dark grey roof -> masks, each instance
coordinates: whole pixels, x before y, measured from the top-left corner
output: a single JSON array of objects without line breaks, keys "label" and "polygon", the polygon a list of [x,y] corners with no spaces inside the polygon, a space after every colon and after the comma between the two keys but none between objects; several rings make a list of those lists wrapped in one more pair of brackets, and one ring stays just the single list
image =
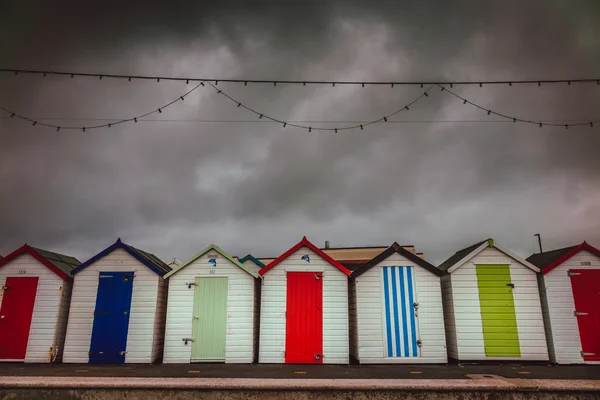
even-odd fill
[{"label": "dark grey roof", "polygon": [[70,276],[71,271],[82,263],[80,261],[73,257],[45,250],[39,248],[31,247],[31,248],[45,258],[64,273]]},{"label": "dark grey roof", "polygon": [[444,274],[439,269],[411,252],[405,249],[397,243],[393,243],[393,244],[371,260],[355,269],[351,276],[358,277],[384,260],[394,253],[398,253],[414,263],[420,266],[438,276]]},{"label": "dark grey roof", "polygon": [[558,259],[572,250],[578,246],[572,246],[554,250],[535,254],[532,255],[527,258],[527,261],[541,269],[551,264]]},{"label": "dark grey roof", "polygon": [[446,271],[466,256],[490,239],[486,239],[473,245],[458,251],[453,255],[437,267],[442,271]]},{"label": "dark grey roof", "polygon": [[171,271],[172,268],[170,267],[163,261],[155,255],[129,245],[123,244],[126,246],[134,252],[135,252],[143,258],[147,260],[150,264],[154,265],[157,269],[161,271],[163,275]]}]

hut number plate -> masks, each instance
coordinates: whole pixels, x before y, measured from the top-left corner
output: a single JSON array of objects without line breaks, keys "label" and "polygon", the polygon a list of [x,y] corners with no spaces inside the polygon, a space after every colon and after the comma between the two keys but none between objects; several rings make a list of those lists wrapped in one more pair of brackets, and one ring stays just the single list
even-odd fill
[{"label": "hut number plate", "polygon": [[209,274],[215,274],[215,270],[214,269],[210,269],[212,270],[209,270]]},{"label": "hut number plate", "polygon": [[27,271],[25,270],[19,270],[18,273],[20,275],[25,275]]}]

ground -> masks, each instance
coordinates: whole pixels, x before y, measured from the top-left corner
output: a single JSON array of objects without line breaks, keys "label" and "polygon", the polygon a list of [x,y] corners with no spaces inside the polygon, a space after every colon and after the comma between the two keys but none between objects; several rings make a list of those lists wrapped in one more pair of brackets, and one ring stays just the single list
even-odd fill
[{"label": "ground", "polygon": [[573,366],[553,366],[545,364],[508,364],[418,365],[255,365],[211,364],[121,365],[57,364],[40,364],[0,363],[0,376],[71,376],[92,377],[96,376],[109,377],[190,377],[211,378],[318,379],[465,379],[469,375],[494,375],[505,378],[536,379],[567,379],[600,380],[600,365],[594,366],[577,365]]}]

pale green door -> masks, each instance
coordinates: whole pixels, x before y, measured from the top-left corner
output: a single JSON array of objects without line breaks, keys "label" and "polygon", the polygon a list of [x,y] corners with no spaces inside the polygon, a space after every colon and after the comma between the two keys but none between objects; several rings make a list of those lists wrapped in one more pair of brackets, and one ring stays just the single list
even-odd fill
[{"label": "pale green door", "polygon": [[509,265],[477,265],[476,267],[482,323],[485,351],[487,357],[520,357],[520,347],[513,294],[513,286],[511,278]]},{"label": "pale green door", "polygon": [[196,277],[195,282],[192,336],[194,340],[192,343],[192,348],[191,361],[225,361],[227,309],[228,277]]}]

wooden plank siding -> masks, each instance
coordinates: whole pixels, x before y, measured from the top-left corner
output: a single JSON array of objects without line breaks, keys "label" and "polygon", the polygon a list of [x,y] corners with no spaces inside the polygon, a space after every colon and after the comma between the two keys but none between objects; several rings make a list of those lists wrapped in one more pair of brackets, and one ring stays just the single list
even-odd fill
[{"label": "wooden plank siding", "polygon": [[135,275],[133,286],[125,363],[154,363],[158,354],[154,349],[156,334],[156,341],[160,342],[163,332],[157,329],[155,324],[160,323],[162,310],[157,306],[159,302],[157,301],[159,281],[163,279],[122,249],[116,249],[110,253],[79,272],[75,275],[68,322],[63,362],[68,363],[88,363],[96,299],[100,272],[124,272],[133,271]]},{"label": "wooden plank siding", "polygon": [[[349,364],[349,356],[348,277],[338,269],[306,247],[302,247],[265,274],[263,278],[261,299],[259,363],[285,363],[286,323],[286,313],[287,277],[286,272],[290,271],[301,272],[323,272],[323,364]],[[300,259],[303,254],[308,254],[311,260],[310,265]]]},{"label": "wooden plank siding", "polygon": [[[446,338],[444,328],[444,321],[440,278],[422,267],[413,263],[398,253],[394,253],[386,259],[356,278],[352,278],[351,298],[354,297],[356,302],[355,311],[351,305],[351,312],[356,315],[356,331],[350,333],[356,342],[357,350],[357,358],[361,364],[370,363],[447,363]],[[385,324],[383,300],[382,268],[386,266],[413,266],[415,286],[414,301],[419,304],[416,321],[418,326],[419,338],[422,342],[419,352],[420,357],[386,357],[386,336],[384,328]]]},{"label": "wooden plank siding", "polygon": [[[449,278],[444,277],[443,285],[446,326],[448,341],[448,350],[450,357],[460,360],[517,360],[540,361],[549,359],[548,354],[544,325],[536,273],[495,248],[486,248],[452,273]],[[521,357],[487,357],[485,351],[476,266],[485,264],[504,265],[509,265],[511,279],[515,286],[513,294]]]},{"label": "wooden plank siding", "polygon": [[[255,278],[213,250],[211,250],[168,278],[168,296],[167,317],[165,337],[164,363],[190,363],[192,343],[185,344],[182,338],[192,338],[192,327],[194,296],[194,286],[188,287],[186,283],[193,283],[196,277],[216,277],[223,276],[228,277],[226,342],[225,363],[250,363],[254,362],[255,312]],[[212,258],[218,259],[216,268],[207,261]]]},{"label": "wooden plank siding", "polygon": [[[25,358],[23,361],[29,363],[51,363],[55,357],[62,352],[62,344],[64,340],[64,333],[61,328],[61,324],[67,317],[65,310],[65,302],[68,302],[68,295],[71,285],[71,281],[65,281],[29,254],[22,254],[16,258],[0,268],[0,285],[4,285],[7,277],[39,277]],[[0,290],[0,306],[2,303],[3,290]],[[63,289],[67,294],[63,297]],[[21,275],[19,271],[26,271]]]},{"label": "wooden plank siding", "polygon": [[[580,353],[582,349],[580,339],[577,318],[574,314],[575,307],[571,283],[571,279],[567,274],[568,269],[600,269],[600,258],[584,249],[540,278],[540,290],[545,298],[544,305],[544,316],[549,323],[546,329],[551,358],[552,362],[563,364],[600,364],[600,361],[584,361]],[[591,265],[581,265],[589,263]]]}]

